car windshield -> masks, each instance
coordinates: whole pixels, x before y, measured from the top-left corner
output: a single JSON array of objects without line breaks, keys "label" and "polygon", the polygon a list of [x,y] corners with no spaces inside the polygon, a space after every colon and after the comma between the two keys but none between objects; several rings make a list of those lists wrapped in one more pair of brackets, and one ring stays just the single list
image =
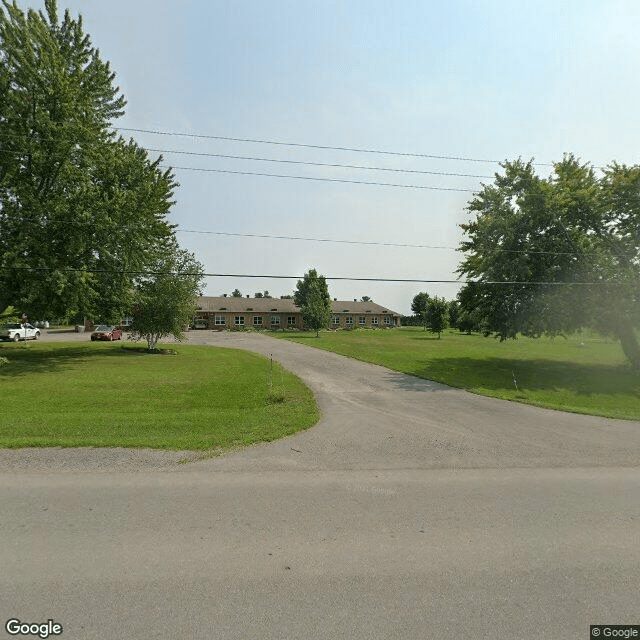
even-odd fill
[{"label": "car windshield", "polygon": [[99,325],[96,329],[95,331],[98,332],[107,332],[111,331],[114,327],[113,326],[105,325]]}]

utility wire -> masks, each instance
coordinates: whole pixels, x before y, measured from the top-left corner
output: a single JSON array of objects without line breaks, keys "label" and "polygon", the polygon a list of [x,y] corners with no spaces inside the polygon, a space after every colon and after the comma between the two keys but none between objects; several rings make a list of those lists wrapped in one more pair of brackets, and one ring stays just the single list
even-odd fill
[{"label": "utility wire", "polygon": [[[493,164],[498,164],[503,161],[459,156],[404,152],[341,146],[333,146],[261,139],[185,133],[122,127],[117,130],[141,133],[147,133],[157,135],[187,137],[202,139],[209,139],[252,143],[315,149],[353,152],[397,156],[462,161]],[[552,166],[552,163],[535,163],[544,166]]]},{"label": "utility wire", "polygon": [[218,173],[241,175],[248,175],[313,181],[344,183],[403,188],[442,191],[476,193],[476,190],[468,189],[439,187],[407,184],[401,184],[381,182],[317,177],[267,173],[217,169],[210,169],[190,167],[181,167],[177,166],[160,164],[159,166],[173,170],[184,170],[205,172]]},{"label": "utility wire", "polygon": [[[306,161],[270,158],[255,156],[242,156],[236,155],[178,150],[141,147],[148,152],[164,154],[174,154],[239,160],[301,165],[334,168],[341,168],[372,171],[378,171],[430,175],[492,179],[495,176],[487,175],[423,170],[348,164]],[[18,157],[28,154],[24,151],[0,150],[0,154]],[[69,154],[47,154],[47,159],[67,159]]]},{"label": "utility wire", "polygon": [[[440,191],[474,193],[478,190],[470,189],[454,188],[382,182],[319,177],[269,173],[221,169],[176,166],[164,164],[157,165],[171,171],[176,170],[198,171],[198,172],[256,176],[324,182],[328,182],[379,186]],[[313,163],[279,160],[261,159],[268,162],[288,162],[299,164],[333,167],[340,167],[360,169],[370,169],[366,167],[333,164]],[[448,174],[441,172],[432,172],[412,170],[406,170],[387,168],[370,168],[381,171],[394,171],[410,173],[419,173],[437,175],[456,175],[466,177],[477,177],[475,176],[464,176],[464,174]],[[241,158],[245,159],[262,160],[259,158]],[[175,152],[179,153],[191,153],[189,152]],[[223,157],[235,157],[233,156],[219,156]]]},{"label": "utility wire", "polygon": [[[582,282],[577,281],[553,282],[533,281],[535,282],[509,281],[457,280],[394,278],[352,277],[338,276],[324,276],[326,280],[355,281],[400,283],[432,283],[465,284],[535,286],[548,285],[552,286],[617,285],[624,285],[628,283],[616,281],[604,281]],[[32,272],[44,272],[57,271],[61,272],[102,273],[125,275],[173,275],[215,277],[274,279],[302,279],[303,276],[278,275],[270,274],[239,274],[217,273],[182,272],[148,271],[84,269],[70,268],[58,269],[51,267],[14,267],[13,270]]]},{"label": "utility wire", "polygon": [[[432,245],[408,243],[398,243],[375,241],[366,241],[282,235],[229,232],[206,230],[184,229],[177,226],[173,227],[176,232],[185,233],[238,237],[285,240],[342,244],[370,246],[382,246],[406,248],[415,248],[441,250],[448,250],[462,252],[464,251],[458,247],[443,245]],[[500,247],[492,247],[491,250],[500,251],[504,253],[545,255],[578,255],[582,256],[599,255],[595,252],[559,251],[548,251],[528,249],[508,249]],[[47,222],[69,225],[95,225],[95,220],[85,220],[54,219]],[[6,221],[18,220],[24,222],[40,222],[41,218],[21,216],[13,216]],[[623,258],[628,258],[623,254],[615,253],[611,255]],[[119,229],[135,228],[135,226],[129,227],[122,225]]]},{"label": "utility wire", "polygon": [[334,163],[328,163],[268,158],[252,156],[243,156],[209,153],[159,149],[149,148],[145,149],[150,152],[168,154],[179,154],[197,156],[254,161],[279,163],[334,168],[342,168],[364,170],[419,174],[445,176],[477,178],[493,179],[495,176],[450,172],[445,172],[372,166]]}]

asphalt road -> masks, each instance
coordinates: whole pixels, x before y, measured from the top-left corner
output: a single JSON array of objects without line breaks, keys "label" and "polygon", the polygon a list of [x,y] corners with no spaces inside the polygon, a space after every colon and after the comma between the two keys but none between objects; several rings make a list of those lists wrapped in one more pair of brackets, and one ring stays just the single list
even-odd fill
[{"label": "asphalt road", "polygon": [[640,624],[640,423],[609,420],[545,410],[480,397],[299,345],[252,334],[193,332],[190,341],[249,349],[273,356],[312,386],[324,416],[315,428],[286,439],[219,458],[176,464],[176,459],[148,452],[85,450],[4,452],[0,456],[0,616],[41,623],[50,618],[63,625],[62,638],[523,638],[589,638],[589,624]]}]

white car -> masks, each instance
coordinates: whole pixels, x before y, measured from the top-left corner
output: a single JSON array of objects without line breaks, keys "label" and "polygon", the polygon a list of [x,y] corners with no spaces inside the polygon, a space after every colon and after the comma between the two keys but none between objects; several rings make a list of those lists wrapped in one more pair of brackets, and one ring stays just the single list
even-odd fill
[{"label": "white car", "polygon": [[40,336],[40,331],[29,323],[23,324],[14,323],[5,325],[0,330],[0,340],[10,340],[17,342],[20,340],[25,340],[30,339],[37,340]]}]

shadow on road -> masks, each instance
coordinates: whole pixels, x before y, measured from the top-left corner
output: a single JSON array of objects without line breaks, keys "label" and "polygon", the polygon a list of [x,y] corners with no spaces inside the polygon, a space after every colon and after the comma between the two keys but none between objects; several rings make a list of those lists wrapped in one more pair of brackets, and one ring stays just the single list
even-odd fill
[{"label": "shadow on road", "polygon": [[455,390],[454,388],[435,381],[398,372],[390,372],[384,376],[384,381],[389,385],[398,389],[409,391],[420,392],[449,391]]}]

